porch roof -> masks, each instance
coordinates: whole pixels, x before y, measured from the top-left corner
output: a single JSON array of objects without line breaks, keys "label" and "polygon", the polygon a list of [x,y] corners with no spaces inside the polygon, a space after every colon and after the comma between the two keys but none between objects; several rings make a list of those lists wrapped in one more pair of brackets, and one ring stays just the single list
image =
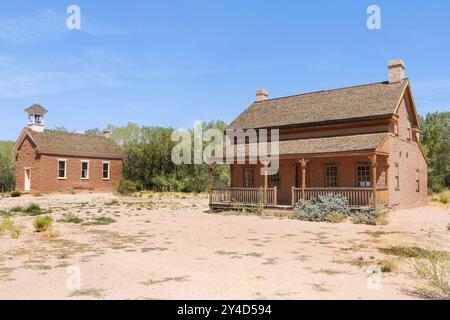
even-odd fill
[{"label": "porch roof", "polygon": [[[340,136],[321,138],[315,138],[291,140],[279,141],[279,152],[280,156],[298,155],[307,154],[320,154],[346,152],[353,152],[374,151],[382,144],[387,137],[389,133],[375,133],[371,134],[365,134]],[[247,158],[249,154],[249,149],[258,144],[247,144],[245,150],[245,154]],[[271,154],[270,146],[268,143],[268,153]]]}]

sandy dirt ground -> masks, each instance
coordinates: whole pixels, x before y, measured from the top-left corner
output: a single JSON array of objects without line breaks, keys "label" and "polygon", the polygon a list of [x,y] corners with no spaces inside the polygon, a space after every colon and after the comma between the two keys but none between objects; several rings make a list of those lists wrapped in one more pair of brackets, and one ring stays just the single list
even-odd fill
[{"label": "sandy dirt ground", "polygon": [[[350,222],[338,224],[304,222],[286,218],[217,214],[208,214],[207,195],[191,196],[155,194],[138,198],[125,198],[107,194],[80,194],[37,197],[4,198],[0,200],[0,211],[35,203],[46,209],[51,209],[54,222],[52,231],[37,234],[33,227],[33,217],[17,215],[11,218],[24,229],[18,239],[12,239],[9,233],[0,234],[0,299],[417,299],[416,288],[425,285],[411,267],[411,259],[385,255],[378,249],[395,245],[424,247],[450,251],[450,237],[448,227],[450,220],[450,208],[431,206],[391,213],[385,226],[354,225]],[[112,218],[117,221],[108,225],[88,225],[58,222],[68,213],[88,221],[103,216]],[[379,273],[379,262],[386,260],[395,265],[393,272]],[[82,286],[76,289],[77,278]]]}]

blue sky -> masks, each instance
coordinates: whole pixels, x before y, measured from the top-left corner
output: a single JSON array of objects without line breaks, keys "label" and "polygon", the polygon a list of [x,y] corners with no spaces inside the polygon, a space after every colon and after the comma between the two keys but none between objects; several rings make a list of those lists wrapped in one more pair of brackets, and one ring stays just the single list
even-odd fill
[{"label": "blue sky", "polygon": [[[0,109],[3,113],[0,129],[0,140],[15,140],[27,120],[23,111],[38,98],[38,102],[48,109],[47,127],[62,126],[78,131],[96,127],[103,128],[108,124],[121,125],[132,122],[142,125],[170,126],[176,128],[191,128],[195,120],[224,120],[229,122],[254,100],[256,88],[266,88],[272,97],[387,80],[387,60],[402,57],[407,65],[407,75],[411,80],[419,113],[450,110],[450,1],[304,1],[234,1],[230,0],[174,1],[115,1],[57,0],[27,1],[1,1],[0,8]],[[370,30],[366,27],[367,7],[373,3],[381,7],[382,30]],[[81,9],[81,30],[66,29],[67,7],[76,3]]]}]

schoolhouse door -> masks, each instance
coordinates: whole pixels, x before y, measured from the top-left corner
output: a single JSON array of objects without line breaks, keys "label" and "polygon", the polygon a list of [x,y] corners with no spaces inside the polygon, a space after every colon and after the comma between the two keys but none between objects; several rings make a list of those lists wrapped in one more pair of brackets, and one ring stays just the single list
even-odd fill
[{"label": "schoolhouse door", "polygon": [[24,191],[30,191],[31,187],[31,170],[30,168],[26,168],[25,171],[24,189]]}]

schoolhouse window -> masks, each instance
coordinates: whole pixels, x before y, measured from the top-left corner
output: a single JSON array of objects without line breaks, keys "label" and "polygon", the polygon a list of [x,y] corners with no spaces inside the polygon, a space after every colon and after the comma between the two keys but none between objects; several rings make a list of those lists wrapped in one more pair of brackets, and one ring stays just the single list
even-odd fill
[{"label": "schoolhouse window", "polygon": [[399,171],[399,165],[397,162],[394,167],[395,173],[394,171],[395,176],[396,188],[397,190],[400,189]]},{"label": "schoolhouse window", "polygon": [[89,178],[89,161],[82,161],[81,164],[81,179],[86,180],[90,179]]},{"label": "schoolhouse window", "polygon": [[246,188],[250,188],[254,187],[254,169],[250,167],[246,167],[248,168],[244,168],[244,187]]},{"label": "schoolhouse window", "polygon": [[67,161],[65,160],[58,160],[58,179],[66,179]]},{"label": "schoolhouse window", "polygon": [[281,186],[280,171],[278,171],[277,174],[269,176],[269,188],[273,188],[275,187],[280,188]]},{"label": "schoolhouse window", "polygon": [[371,185],[371,168],[370,164],[367,163],[357,164],[357,186],[360,187],[370,187]]},{"label": "schoolhouse window", "polygon": [[103,180],[109,180],[110,178],[110,163],[108,162],[103,162],[102,169],[102,176]]},{"label": "schoolhouse window", "polygon": [[334,164],[327,164],[329,165],[325,165],[325,177],[326,187],[337,187],[338,185],[338,166]]}]

